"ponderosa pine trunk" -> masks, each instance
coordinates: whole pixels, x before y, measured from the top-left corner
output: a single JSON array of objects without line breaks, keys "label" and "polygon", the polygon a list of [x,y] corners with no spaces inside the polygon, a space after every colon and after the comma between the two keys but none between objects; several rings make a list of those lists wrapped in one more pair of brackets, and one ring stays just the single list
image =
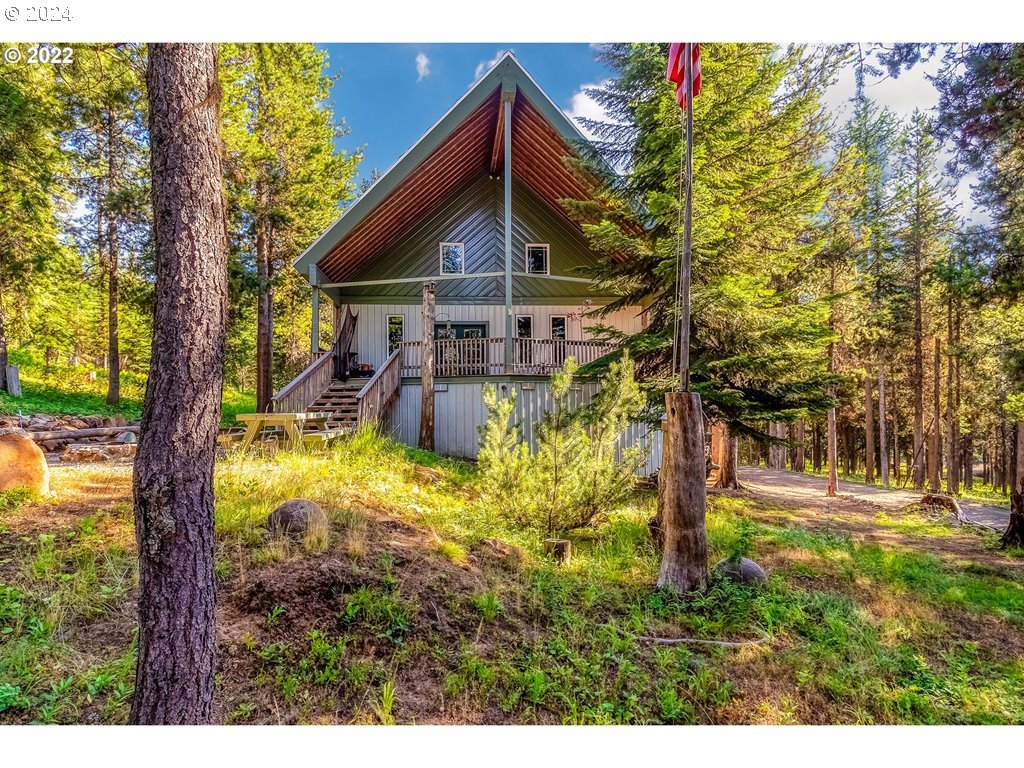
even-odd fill
[{"label": "ponderosa pine trunk", "polygon": [[[106,220],[106,263],[108,279],[108,390],[106,402],[116,406],[120,401],[120,359],[118,318],[119,302],[118,298],[119,286],[119,237],[117,215],[108,200],[100,209]],[[107,195],[114,195],[118,190],[118,154],[116,149],[119,138],[115,135],[114,112],[109,107],[106,112],[107,188]]]},{"label": "ponderosa pine trunk", "polygon": [[832,497],[837,495],[838,487],[838,461],[836,415],[835,407],[828,410],[827,421],[827,447],[826,451],[827,455],[828,480],[826,495]]},{"label": "ponderosa pine trunk", "polygon": [[794,444],[791,465],[792,471],[804,472],[806,463],[805,450],[805,441],[806,437],[805,424],[804,420],[802,418],[793,424],[793,436]]},{"label": "ponderosa pine trunk", "polygon": [[133,480],[136,535],[139,553],[139,625],[136,682],[130,719],[131,724],[199,724],[211,722],[217,656],[213,472],[222,396],[228,287],[226,229],[219,136],[219,88],[216,44],[150,44],[146,78],[149,103],[152,193],[156,248],[155,314],[152,353]]},{"label": "ponderosa pine trunk", "polygon": [[700,395],[688,392],[669,392],[665,394],[666,408],[662,469],[660,473],[658,521],[663,534],[663,551],[658,586],[670,588],[683,594],[704,589],[707,582],[706,497],[704,439],[704,424]]},{"label": "ponderosa pine trunk", "polygon": [[869,374],[865,379],[864,385],[865,425],[865,483],[873,484],[875,475],[874,452],[874,408],[872,379]]},{"label": "ponderosa pine trunk", "polygon": [[812,468],[815,473],[821,472],[822,467],[822,446],[821,427],[819,419],[814,421],[812,428]]},{"label": "ponderosa pine trunk", "polygon": [[0,391],[6,391],[8,386],[7,377],[8,353],[8,349],[5,328],[2,283],[0,283]]},{"label": "ponderosa pine trunk", "polygon": [[881,485],[887,489],[890,484],[889,445],[888,443],[887,424],[886,388],[884,368],[880,363],[878,369],[878,423],[879,445],[879,465]]},{"label": "ponderosa pine trunk", "polygon": [[1011,510],[1009,524],[1001,539],[1001,546],[1006,547],[1024,547],[1024,421],[1018,421],[1015,426],[1015,456],[1013,480],[1011,490]]},{"label": "ponderosa pine trunk", "polygon": [[714,429],[717,433],[717,452],[715,458],[719,466],[716,481],[714,488],[727,489],[739,489],[741,486],[738,480],[737,468],[738,462],[738,438],[732,437],[730,428],[727,422],[722,421],[715,425]]},{"label": "ponderosa pine trunk", "polygon": [[266,181],[258,180],[256,184],[257,210],[254,225],[258,288],[257,303],[256,388],[257,410],[261,412],[269,412],[272,406],[273,388],[273,341],[272,240],[269,223],[270,194]]},{"label": "ponderosa pine trunk", "polygon": [[934,493],[941,492],[941,447],[940,434],[941,430],[940,407],[941,342],[937,336],[934,341],[933,382],[933,401],[932,405],[934,417],[930,434],[931,439],[928,454],[928,468],[929,490]]}]

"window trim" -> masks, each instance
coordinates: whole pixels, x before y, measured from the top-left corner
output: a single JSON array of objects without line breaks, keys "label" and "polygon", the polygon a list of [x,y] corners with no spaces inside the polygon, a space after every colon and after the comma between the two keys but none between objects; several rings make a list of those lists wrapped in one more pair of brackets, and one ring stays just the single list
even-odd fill
[{"label": "window trim", "polygon": [[[536,338],[534,334],[535,329],[534,326],[534,315],[531,313],[517,313],[515,316],[515,322],[516,338],[529,338],[531,339]],[[519,332],[518,323],[520,318],[530,318],[530,329],[531,335],[528,337],[519,336]]]},{"label": "window trim", "polygon": [[[439,274],[444,275],[461,274],[465,274],[466,262],[466,250],[464,242],[444,241],[439,243]],[[444,246],[460,246],[462,255],[461,262],[461,268],[459,272],[453,272],[445,271],[444,266]]]},{"label": "window trim", "polygon": [[[524,247],[524,270],[526,274],[535,275],[550,275],[551,264],[550,257],[551,248],[549,243],[526,243]],[[530,270],[529,252],[531,248],[543,248],[545,252],[545,270],[542,272],[535,272]]]},{"label": "window trim", "polygon": [[565,330],[565,341],[569,341],[569,332],[568,315],[564,314],[553,314],[549,316],[549,339],[555,340],[553,333],[553,320],[557,318],[563,318]]},{"label": "window trim", "polygon": [[391,343],[390,334],[390,322],[392,318],[401,318],[402,336],[400,343],[405,341],[405,314],[400,314],[390,313],[386,315],[385,330],[385,345],[386,355],[390,356],[394,350],[390,348]]}]

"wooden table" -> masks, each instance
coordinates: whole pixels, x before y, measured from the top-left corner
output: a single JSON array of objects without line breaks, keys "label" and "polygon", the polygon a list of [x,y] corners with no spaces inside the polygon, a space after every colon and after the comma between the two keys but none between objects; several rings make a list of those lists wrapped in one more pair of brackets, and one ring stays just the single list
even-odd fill
[{"label": "wooden table", "polygon": [[247,424],[247,428],[240,445],[241,450],[247,449],[254,441],[261,430],[266,427],[281,427],[284,433],[286,447],[293,450],[301,447],[303,443],[303,430],[307,424],[312,425],[319,429],[325,425],[331,414],[322,412],[303,412],[299,413],[271,413],[237,414],[236,419],[240,422]]}]

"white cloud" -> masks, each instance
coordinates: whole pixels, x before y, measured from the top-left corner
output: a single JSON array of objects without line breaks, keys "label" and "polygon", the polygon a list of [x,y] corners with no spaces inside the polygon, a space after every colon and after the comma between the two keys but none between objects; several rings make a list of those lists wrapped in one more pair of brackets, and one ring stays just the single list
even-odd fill
[{"label": "white cloud", "polygon": [[417,54],[415,61],[417,76],[417,82],[420,82],[430,74],[430,58],[422,51]]},{"label": "white cloud", "polygon": [[584,135],[591,139],[596,138],[582,122],[583,119],[609,121],[609,117],[601,106],[587,91],[601,86],[605,83],[583,83],[571,97],[569,109],[565,113],[573,121]]},{"label": "white cloud", "polygon": [[474,84],[477,81],[507,53],[513,53],[513,49],[510,49],[497,51],[494,57],[488,60],[480,61],[476,67],[474,73],[473,80]]}]

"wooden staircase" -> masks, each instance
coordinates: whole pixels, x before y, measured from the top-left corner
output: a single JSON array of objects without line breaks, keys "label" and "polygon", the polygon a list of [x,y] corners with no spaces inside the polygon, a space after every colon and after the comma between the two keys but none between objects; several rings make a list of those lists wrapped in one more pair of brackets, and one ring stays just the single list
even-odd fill
[{"label": "wooden staircase", "polygon": [[355,429],[358,424],[358,404],[356,396],[369,380],[365,378],[350,378],[346,381],[333,379],[327,389],[305,410],[312,412],[330,412],[334,415],[326,422],[327,429]]}]

